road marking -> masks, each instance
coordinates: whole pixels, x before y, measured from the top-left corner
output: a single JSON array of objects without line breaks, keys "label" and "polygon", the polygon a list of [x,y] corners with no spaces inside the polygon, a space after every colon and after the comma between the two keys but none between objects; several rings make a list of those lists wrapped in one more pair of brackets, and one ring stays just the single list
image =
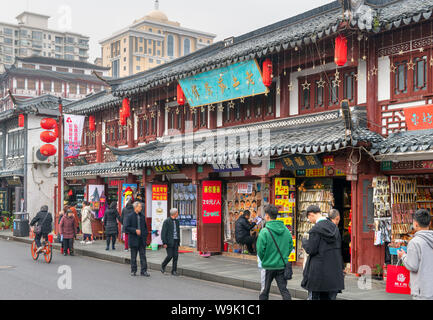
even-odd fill
[{"label": "road marking", "polygon": [[0,270],[6,270],[16,268],[13,266],[0,266]]}]

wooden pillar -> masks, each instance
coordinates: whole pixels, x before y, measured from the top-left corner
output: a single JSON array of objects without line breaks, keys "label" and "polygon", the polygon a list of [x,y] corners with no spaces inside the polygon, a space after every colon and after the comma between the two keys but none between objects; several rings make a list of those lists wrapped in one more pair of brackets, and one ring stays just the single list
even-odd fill
[{"label": "wooden pillar", "polygon": [[158,137],[162,137],[164,135],[165,125],[165,108],[164,108],[160,106],[157,112],[157,116],[159,112],[160,116],[158,118],[158,130],[157,135]]},{"label": "wooden pillar", "polygon": [[102,139],[102,114],[100,114],[96,117],[96,151],[97,149],[96,156],[96,162],[99,163],[104,162]]},{"label": "wooden pillar", "polygon": [[378,104],[378,60],[376,54],[376,43],[374,38],[370,37],[368,40],[367,67],[367,114],[368,128],[373,131],[380,132],[380,122],[376,115],[377,113],[376,111],[378,107],[377,102]]},{"label": "wooden pillar", "polygon": [[128,139],[127,140],[128,148],[134,148],[135,146],[135,135],[134,137],[135,129],[135,123],[134,118],[135,120],[135,116],[134,112],[131,111],[131,115],[130,118],[127,119],[127,125],[128,131],[127,135]]},{"label": "wooden pillar", "polygon": [[209,124],[209,129],[212,130],[216,129],[217,127],[217,109],[216,106],[214,111],[209,111],[209,115],[210,119]]},{"label": "wooden pillar", "polygon": [[290,116],[290,92],[288,88],[290,81],[290,75],[288,72],[284,77],[284,73],[280,74],[281,83],[280,100],[281,98],[280,107],[280,114],[281,118],[286,118]]}]

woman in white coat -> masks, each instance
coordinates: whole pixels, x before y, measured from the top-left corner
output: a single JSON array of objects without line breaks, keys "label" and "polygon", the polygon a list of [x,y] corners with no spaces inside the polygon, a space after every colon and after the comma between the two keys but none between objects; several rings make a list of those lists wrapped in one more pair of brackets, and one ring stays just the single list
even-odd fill
[{"label": "woman in white coat", "polygon": [[92,230],[92,220],[93,214],[90,205],[90,203],[84,200],[83,204],[83,208],[81,214],[82,229],[83,235],[83,239],[82,244],[92,244],[92,242],[91,237],[93,233]]}]

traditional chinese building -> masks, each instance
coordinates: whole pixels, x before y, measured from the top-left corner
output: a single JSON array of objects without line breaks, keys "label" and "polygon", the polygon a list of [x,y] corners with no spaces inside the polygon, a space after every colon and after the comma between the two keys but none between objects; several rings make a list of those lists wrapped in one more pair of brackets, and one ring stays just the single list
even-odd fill
[{"label": "traditional chinese building", "polygon": [[[266,203],[278,204],[284,222],[292,232],[296,241],[296,250],[290,257],[300,263],[304,257],[300,240],[311,227],[302,214],[309,204],[318,204],[325,214],[332,208],[338,208],[342,216],[340,227],[344,242],[343,257],[355,273],[362,264],[372,266],[384,263],[388,249],[377,240],[376,222],[381,221],[373,204],[375,177],[387,174],[383,159],[400,162],[409,156],[429,158],[430,142],[422,144],[418,137],[431,137],[424,134],[397,133],[406,130],[405,110],[410,107],[431,104],[431,41],[433,26],[431,17],[433,1],[402,0],[398,1],[370,1],[357,1],[353,6],[345,7],[337,1],[241,36],[222,41],[138,75],[110,81],[113,92],[76,102],[76,112],[95,116],[99,125],[93,149],[89,151],[83,146],[83,156],[92,159],[87,166],[67,168],[73,174],[84,174],[108,185],[112,182],[103,177],[109,172],[123,176],[118,183],[138,184],[145,199],[147,216],[154,225],[159,210],[180,209],[182,229],[182,245],[192,247],[202,252],[213,252],[233,255],[244,250],[234,240],[234,222],[244,210],[250,210],[254,218],[263,217],[263,208]],[[206,223],[203,214],[209,181],[221,182],[220,216],[217,223]],[[420,167],[428,165],[410,159],[413,171],[391,164],[389,174],[430,173]],[[347,56],[342,66],[336,66],[336,37],[347,44]],[[124,126],[119,125],[119,108],[126,97],[130,102],[130,114]],[[154,200],[154,186],[167,188],[167,202]],[[104,104],[105,99],[117,99],[115,104]]]}]

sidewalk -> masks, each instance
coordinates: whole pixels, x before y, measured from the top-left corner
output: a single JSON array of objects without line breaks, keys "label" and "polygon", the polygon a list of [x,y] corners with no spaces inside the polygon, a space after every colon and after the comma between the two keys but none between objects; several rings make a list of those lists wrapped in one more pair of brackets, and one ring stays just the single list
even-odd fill
[{"label": "sidewalk", "polygon": [[[260,273],[257,267],[257,263],[254,261],[221,256],[213,256],[209,258],[204,258],[194,253],[185,253],[179,255],[178,273],[183,276],[214,282],[260,291]],[[372,280],[372,290],[362,290],[358,288],[358,278],[352,275],[347,275],[345,279],[346,290],[338,296],[338,300],[410,300],[411,296],[389,294],[385,292],[385,282]],[[130,252],[123,252],[123,243],[118,243],[116,251],[106,251],[105,241],[97,241],[91,245],[82,245],[79,241],[75,241],[74,245],[76,254],[118,263],[126,264],[130,264]],[[301,288],[300,284],[302,280],[302,269],[295,267],[293,279],[288,282],[288,288],[294,298],[306,300],[307,296],[307,292]],[[148,266],[151,271],[160,272],[160,266],[166,255],[165,250],[153,251],[147,249],[147,256]],[[33,241],[28,238],[21,238],[13,237],[11,230],[4,230],[0,232],[0,239],[23,242],[29,244]],[[270,292],[280,294],[275,284],[274,284]],[[60,251],[60,244],[55,243],[54,248]],[[167,272],[171,272],[170,265],[167,268]],[[54,252],[54,260],[55,255],[60,253]]]}]

